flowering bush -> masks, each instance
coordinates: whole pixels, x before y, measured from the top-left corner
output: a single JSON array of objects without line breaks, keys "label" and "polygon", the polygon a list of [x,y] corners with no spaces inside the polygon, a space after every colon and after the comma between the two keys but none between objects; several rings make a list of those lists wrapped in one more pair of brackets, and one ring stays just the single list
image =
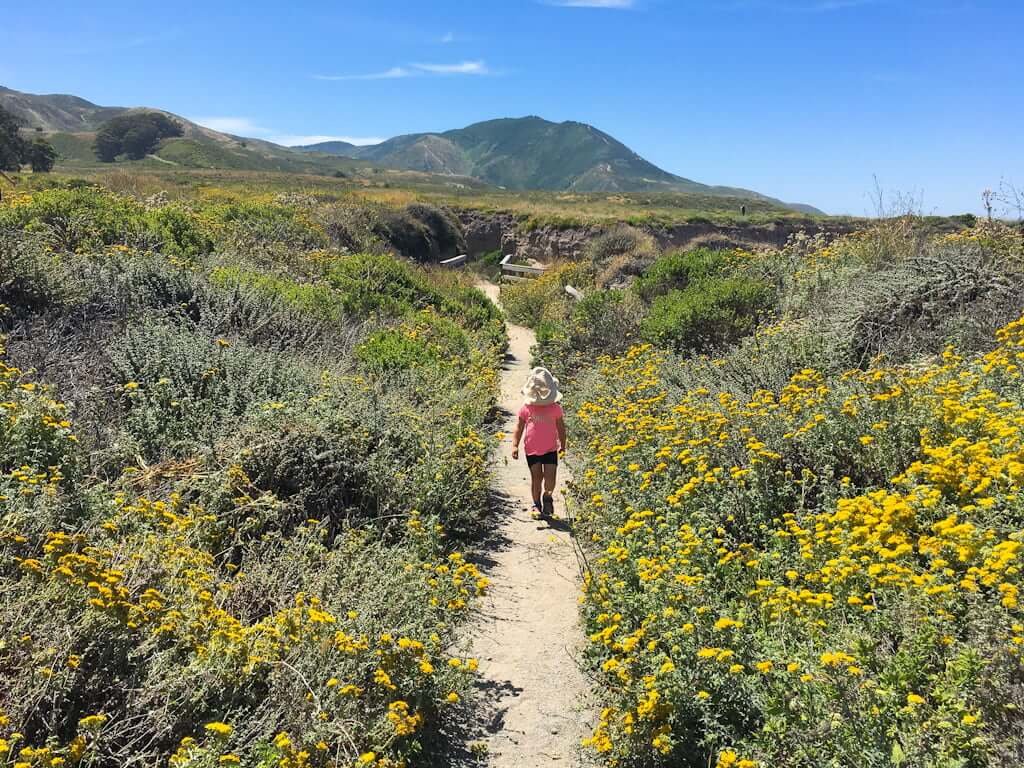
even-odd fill
[{"label": "flowering bush", "polygon": [[[778,388],[744,389],[730,367],[742,365],[740,357],[680,362],[646,344],[616,358],[604,358],[590,378],[576,422],[578,443],[589,446],[576,473],[582,527],[594,550],[583,603],[592,662],[600,678],[604,709],[588,746],[612,765],[822,766],[831,765],[996,766],[1019,759],[1024,614],[1019,604],[1024,478],[1024,317],[1004,326],[988,352],[962,353],[951,345],[940,357],[849,371],[807,368],[792,372]],[[749,354],[788,336],[814,332],[795,318],[761,330],[761,342],[742,347]]]},{"label": "flowering bush", "polygon": [[[304,208],[258,203],[194,203],[150,208],[98,190],[37,192],[0,206],[0,283],[10,344],[0,372],[0,766],[122,765],[225,766],[397,766],[428,758],[442,731],[464,717],[476,661],[461,654],[457,627],[488,583],[460,550],[487,508],[489,446],[483,427],[494,402],[502,338],[500,316],[456,275],[430,273],[384,255],[351,255],[320,247],[326,242]],[[407,369],[373,364],[365,351],[390,334],[413,338],[431,353]],[[180,247],[168,248],[159,227],[166,227]]]}]

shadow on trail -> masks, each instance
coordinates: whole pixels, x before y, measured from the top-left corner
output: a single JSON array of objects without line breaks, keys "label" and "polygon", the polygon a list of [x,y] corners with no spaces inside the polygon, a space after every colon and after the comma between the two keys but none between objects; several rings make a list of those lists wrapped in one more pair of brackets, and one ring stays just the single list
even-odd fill
[{"label": "shadow on trail", "polygon": [[508,698],[518,696],[524,690],[507,681],[496,681],[480,678],[475,684],[475,696],[467,717],[446,725],[439,734],[437,743],[424,744],[423,765],[432,768],[481,768],[489,763],[489,757],[485,750],[474,749],[474,745],[483,743],[489,736],[504,730],[507,708],[501,703]]},{"label": "shadow on trail", "polygon": [[[486,741],[489,736],[504,730],[506,714],[508,710],[507,701],[521,694],[524,690],[508,680],[494,680],[479,675],[474,684],[475,695],[469,705],[469,711],[455,722],[449,723],[441,732],[438,743],[425,745],[423,764],[435,768],[479,768],[490,762],[487,753],[473,747]],[[491,490],[487,514],[480,522],[481,536],[474,541],[474,548],[467,560],[476,565],[484,576],[490,577],[497,564],[495,554],[512,548],[512,541],[504,534],[502,522],[506,516],[515,514],[517,500],[502,491]],[[477,608],[477,621],[486,621],[494,617],[484,606]],[[499,414],[503,418],[504,411],[499,408]]]},{"label": "shadow on trail", "polygon": [[572,533],[573,528],[570,522],[562,518],[542,516],[537,521],[542,524],[537,526],[537,530],[549,530],[567,533]]}]

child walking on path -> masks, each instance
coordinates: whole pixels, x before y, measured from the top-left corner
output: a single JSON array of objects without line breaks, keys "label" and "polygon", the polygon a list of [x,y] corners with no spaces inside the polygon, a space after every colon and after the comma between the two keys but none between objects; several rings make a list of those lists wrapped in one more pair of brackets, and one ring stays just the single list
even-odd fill
[{"label": "child walking on path", "polygon": [[518,420],[513,436],[513,459],[519,459],[519,444],[525,433],[523,444],[531,476],[533,503],[536,513],[548,516],[553,514],[553,494],[557,476],[558,453],[566,448],[566,433],[563,410],[559,402],[562,397],[557,379],[546,368],[538,367],[532,370],[528,379],[522,390],[525,402],[518,413]]}]

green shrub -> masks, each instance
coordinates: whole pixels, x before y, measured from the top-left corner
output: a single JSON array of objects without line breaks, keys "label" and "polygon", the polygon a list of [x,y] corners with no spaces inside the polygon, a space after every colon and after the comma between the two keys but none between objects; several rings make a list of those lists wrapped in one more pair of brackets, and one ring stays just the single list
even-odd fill
[{"label": "green shrub", "polygon": [[172,205],[148,210],[131,198],[116,196],[92,186],[71,186],[51,188],[34,193],[27,203],[11,207],[0,207],[0,228],[22,229],[42,236],[55,249],[71,251],[118,245],[147,248],[180,257],[195,257],[212,251],[213,243],[209,234],[196,214],[184,206]]},{"label": "green shrub", "polygon": [[242,201],[213,206],[206,212],[218,227],[219,244],[226,249],[240,253],[268,265],[287,265],[300,259],[303,252],[327,246],[329,242],[326,232],[298,206]]},{"label": "green shrub", "polygon": [[188,208],[178,205],[165,205],[145,212],[144,218],[148,226],[160,239],[158,248],[161,252],[176,256],[192,258],[209,253],[213,250],[213,241],[196,214]]},{"label": "green shrub", "polygon": [[534,329],[544,322],[563,324],[571,311],[573,299],[565,293],[565,287],[569,285],[585,288],[593,283],[593,272],[591,267],[585,264],[563,263],[549,266],[543,275],[538,278],[502,286],[502,303],[509,317],[514,322]]},{"label": "green shrub", "polygon": [[[10,311],[21,315],[39,312],[47,308],[70,303],[79,292],[65,278],[65,267],[58,258],[46,248],[40,239],[18,232],[0,231],[0,303],[8,307]],[[0,323],[5,320],[0,315]]]},{"label": "green shrub", "polygon": [[299,282],[293,279],[262,271],[250,270],[235,266],[223,266],[211,270],[210,281],[215,285],[227,288],[250,287],[269,301],[282,303],[309,317],[321,321],[338,321],[342,314],[342,307],[337,295],[329,286],[324,284]]},{"label": "green shrub", "polygon": [[729,262],[728,253],[703,249],[671,252],[658,258],[633,284],[634,289],[644,300],[649,302],[672,290],[682,290],[707,278],[717,276],[727,269]]},{"label": "green shrub", "polygon": [[348,204],[337,204],[321,209],[318,214],[317,219],[333,246],[349,253],[366,252],[377,252],[384,249],[384,245],[376,231],[379,226],[379,213],[370,208]]},{"label": "green shrub", "polygon": [[432,308],[409,314],[399,326],[382,329],[372,334],[356,348],[356,358],[363,368],[378,376],[413,370],[417,377],[431,378],[439,370],[445,372],[455,372],[466,366],[473,353],[466,330],[453,320],[438,314]]},{"label": "green shrub", "polygon": [[110,351],[112,384],[120,393],[121,423],[125,444],[114,446],[115,452],[131,456],[136,452],[149,461],[184,455],[204,446],[212,446],[223,433],[260,408],[272,408],[307,397],[315,388],[315,376],[281,355],[258,351],[245,345],[208,337],[187,328],[151,323],[143,323],[132,328]]},{"label": "green shrub", "polygon": [[381,330],[375,333],[356,349],[357,358],[364,367],[377,374],[388,373],[407,370],[440,362],[438,355],[425,341],[414,338],[401,328]]},{"label": "green shrub", "polygon": [[143,220],[144,208],[132,199],[112,195],[94,188],[63,189],[52,188],[33,193],[28,201],[16,206],[0,207],[0,228],[14,228],[40,234],[57,249],[72,250],[118,244],[133,245],[144,242],[147,228]]},{"label": "green shrub", "polygon": [[387,255],[355,254],[338,260],[328,271],[327,279],[339,294],[341,304],[345,311],[355,316],[367,317],[377,312],[394,317],[404,315],[409,309],[437,305],[440,301],[440,295],[424,283],[409,265],[404,264]]},{"label": "green shrub", "polygon": [[772,306],[774,297],[771,288],[763,282],[743,278],[706,279],[683,290],[676,289],[656,298],[647,317],[641,322],[641,335],[647,340],[660,346],[700,353],[707,352],[731,343],[752,332],[759,320]]},{"label": "green shrub", "polygon": [[639,339],[639,326],[645,309],[637,298],[629,292],[613,290],[587,292],[583,299],[573,304],[569,317],[564,324],[543,322],[536,328],[537,346],[534,353],[537,363],[556,371],[559,377],[570,377],[588,367],[598,356],[621,354]]}]

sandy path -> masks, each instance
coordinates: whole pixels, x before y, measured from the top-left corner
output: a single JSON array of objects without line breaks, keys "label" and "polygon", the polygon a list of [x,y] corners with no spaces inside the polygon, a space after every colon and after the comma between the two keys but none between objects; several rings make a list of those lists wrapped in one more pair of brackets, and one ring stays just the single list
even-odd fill
[{"label": "sandy path", "polygon": [[[528,371],[534,335],[529,329],[509,324],[510,347],[502,375],[501,404],[508,417],[495,471],[496,490],[507,499],[495,548],[489,555],[494,559],[488,574],[493,584],[473,631],[472,652],[480,659],[481,685],[494,701],[493,719],[487,726],[487,764],[496,768],[529,768],[553,765],[573,766],[579,764],[580,740],[590,732],[585,698],[588,687],[576,661],[583,638],[578,621],[579,569],[567,526],[561,519],[550,522],[532,519],[529,474],[524,460],[511,460],[511,436],[521,399],[520,389]],[[482,283],[480,287],[497,303],[498,287]],[[564,498],[556,492],[556,516],[565,515]],[[565,468],[560,466],[559,490],[567,477]]]}]

